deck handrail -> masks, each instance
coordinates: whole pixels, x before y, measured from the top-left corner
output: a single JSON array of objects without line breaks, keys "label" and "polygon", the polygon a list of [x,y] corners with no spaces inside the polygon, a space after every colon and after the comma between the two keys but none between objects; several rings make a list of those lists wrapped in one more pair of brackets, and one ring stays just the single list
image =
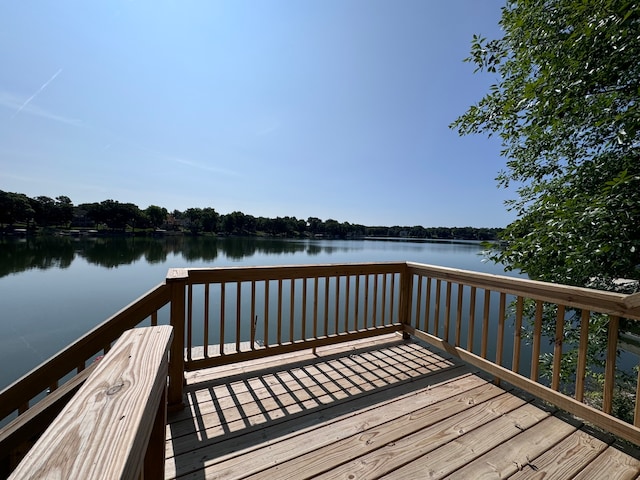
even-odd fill
[{"label": "deck handrail", "polygon": [[[636,442],[640,431],[640,378],[636,385],[634,425],[611,417],[615,379],[615,364],[619,325],[622,319],[640,320],[640,294],[630,295],[410,262],[373,263],[170,269],[165,281],[0,393],[0,419],[18,408],[22,413],[27,402],[74,370],[81,371],[92,357],[109,346],[124,331],[137,325],[150,316],[157,324],[157,311],[166,305],[170,306],[169,320],[174,329],[169,376],[169,404],[180,405],[185,371],[251,359],[397,331],[412,334],[453,354],[503,380],[529,391],[622,437]],[[609,320],[609,334],[601,409],[585,405],[586,333],[592,314],[604,314]],[[560,373],[565,315],[571,308],[580,311],[581,340],[573,394],[562,393]],[[556,319],[551,378],[547,384],[539,379],[543,312],[553,310]],[[524,306],[528,302],[535,307],[534,331],[530,362],[522,358]],[[514,324],[512,341],[506,336],[506,323],[510,314]],[[495,359],[488,358],[488,346],[493,342],[495,346]],[[464,327],[468,332],[465,346],[462,338]],[[510,303],[515,313],[509,314]]]},{"label": "deck handrail", "polygon": [[76,478],[163,479],[164,475],[168,356],[173,330],[171,326],[163,325],[129,330],[124,333],[55,420],[51,424],[11,475],[9,479],[42,478]]},{"label": "deck handrail", "polygon": [[0,420],[16,410],[25,411],[29,408],[28,403],[47,389],[54,390],[59,387],[59,382],[71,372],[75,370],[79,372],[86,368],[86,362],[101,353],[106,353],[112,344],[124,331],[134,327],[153,315],[170,301],[168,288],[164,282],[153,288],[94,328],[86,334],[32,370],[0,392]]}]

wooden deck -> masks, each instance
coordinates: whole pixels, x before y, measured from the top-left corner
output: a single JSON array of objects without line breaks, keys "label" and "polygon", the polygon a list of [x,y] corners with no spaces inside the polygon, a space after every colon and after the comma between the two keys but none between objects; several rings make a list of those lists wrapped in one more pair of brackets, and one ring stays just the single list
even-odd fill
[{"label": "wooden deck", "polygon": [[463,364],[418,343],[401,340],[399,336],[389,336],[303,352],[188,373],[186,392],[189,404],[185,410],[168,415],[165,476],[171,478],[211,479],[256,478],[290,479],[313,478],[432,478],[524,478],[631,479],[640,477],[640,455],[577,421],[519,392],[498,387]]}]

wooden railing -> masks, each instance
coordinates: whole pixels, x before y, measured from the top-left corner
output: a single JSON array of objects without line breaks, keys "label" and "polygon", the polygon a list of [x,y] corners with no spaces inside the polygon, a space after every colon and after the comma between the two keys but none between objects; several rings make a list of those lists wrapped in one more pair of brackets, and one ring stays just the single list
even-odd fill
[{"label": "wooden railing", "polygon": [[[491,374],[588,421],[610,432],[637,444],[640,438],[640,372],[636,383],[633,405],[634,413],[633,425],[612,416],[620,320],[640,321],[639,294],[627,295],[501,276],[483,274],[447,268],[408,263],[407,289],[411,290],[411,305],[405,316],[406,331],[427,342],[451,353]],[[602,399],[600,408],[585,404],[589,321],[596,315],[608,316],[606,359],[602,392],[594,392]],[[579,343],[575,370],[568,372],[563,364],[563,340],[567,323],[571,321],[570,311],[578,315]],[[543,348],[543,326],[549,327],[551,322],[550,350],[546,353],[551,357],[551,371],[548,379],[540,379],[540,355]],[[533,323],[532,342],[527,346],[521,337],[529,320]],[[523,350],[525,346],[531,348],[530,358],[526,358]],[[569,383],[561,381],[561,376],[572,379]],[[507,338],[507,330],[511,331],[512,339]],[[572,387],[572,393],[566,393],[567,387]],[[513,324],[507,325],[508,317]]]},{"label": "wooden railing", "polygon": [[[96,359],[108,352],[112,345],[126,330],[141,325],[149,325],[154,326],[158,324],[161,309],[170,302],[169,287],[164,283],[157,286],[24,376],[0,392],[0,425],[5,424],[0,430],[0,474],[12,470],[20,459],[33,443],[82,385],[96,366]],[[168,315],[164,323],[168,323]]]},{"label": "wooden railing", "polygon": [[192,370],[356,339],[401,330],[401,282],[406,263],[379,263],[371,264],[290,266],[175,270],[170,272],[170,283],[175,289],[178,284],[186,287],[184,302],[187,308],[184,339],[185,370]]},{"label": "wooden railing", "polygon": [[[383,263],[190,269],[170,269],[164,284],[158,286],[85,336],[0,393],[0,420],[17,409],[29,419],[29,402],[47,389],[53,390],[44,402],[64,404],[89,373],[87,363],[110,346],[121,333],[146,321],[157,325],[159,312],[162,308],[174,330],[169,369],[169,405],[181,405],[185,371],[221,365],[397,331],[413,335],[453,354],[495,376],[497,381],[506,381],[637,444],[640,433],[640,405],[636,381],[633,425],[610,416],[614,392],[618,330],[621,319],[634,322],[640,320],[640,294],[626,295],[406,262]],[[586,405],[586,374],[587,328],[594,315],[604,315],[608,321],[607,362],[603,372],[602,407]],[[580,313],[580,345],[571,394],[563,380],[563,334],[569,311]],[[14,447],[24,424],[35,424],[17,417],[12,428],[0,430],[0,452],[8,445]],[[550,379],[541,378],[540,355],[545,352],[553,358]],[[551,311],[553,316],[549,347],[544,341]],[[530,319],[532,323],[531,344],[522,339]],[[35,419],[45,418],[38,411]]]},{"label": "wooden railing", "polygon": [[13,472],[9,479],[42,478],[67,478],[164,479],[165,440],[167,419],[167,393],[168,353],[172,335],[172,327],[164,325],[129,330],[124,333],[70,401],[38,440],[26,457]]}]

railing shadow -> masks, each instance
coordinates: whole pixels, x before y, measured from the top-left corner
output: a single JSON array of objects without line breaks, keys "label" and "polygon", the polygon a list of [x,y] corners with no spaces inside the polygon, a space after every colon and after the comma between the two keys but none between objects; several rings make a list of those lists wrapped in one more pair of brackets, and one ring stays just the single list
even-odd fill
[{"label": "railing shadow", "polygon": [[460,362],[415,342],[398,340],[386,344],[354,349],[334,354],[327,354],[253,371],[245,374],[225,376],[204,381],[185,388],[191,407],[169,417],[169,427],[174,451],[166,463],[173,463],[177,476],[189,474],[189,478],[205,478],[204,469],[233,456],[239,449],[250,450],[271,441],[312,429],[349,414],[398,397],[399,393],[395,387],[402,386],[402,395],[425,388],[435,381],[446,382],[459,377],[464,368]]}]

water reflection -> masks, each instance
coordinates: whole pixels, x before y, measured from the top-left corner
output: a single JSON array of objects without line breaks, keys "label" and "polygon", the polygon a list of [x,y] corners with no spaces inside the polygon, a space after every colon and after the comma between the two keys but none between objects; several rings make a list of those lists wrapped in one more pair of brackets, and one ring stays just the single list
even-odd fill
[{"label": "water reflection", "polygon": [[143,260],[149,264],[163,264],[169,256],[177,256],[183,258],[187,263],[202,262],[212,263],[221,255],[232,261],[239,261],[257,255],[268,255],[305,254],[311,256],[341,252],[347,252],[352,249],[342,241],[340,245],[333,245],[329,242],[315,243],[310,240],[286,241],[282,239],[239,237],[220,238],[210,237],[170,236],[161,238],[141,237],[32,237],[24,239],[0,238],[0,277],[33,269],[68,268],[76,259],[81,258],[89,263],[106,268],[114,268]]}]

